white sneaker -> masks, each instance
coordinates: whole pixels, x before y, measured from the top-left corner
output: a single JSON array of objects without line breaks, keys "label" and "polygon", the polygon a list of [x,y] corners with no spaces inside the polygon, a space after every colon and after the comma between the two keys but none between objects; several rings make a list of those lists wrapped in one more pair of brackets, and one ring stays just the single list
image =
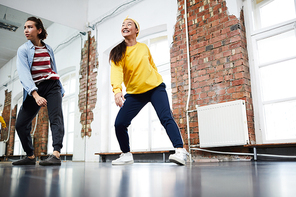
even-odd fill
[{"label": "white sneaker", "polygon": [[176,148],[175,153],[176,154],[171,154],[169,157],[169,161],[172,162],[173,162],[179,165],[185,165],[187,160],[187,155],[189,155],[189,154],[186,150],[185,148],[180,149]]},{"label": "white sneaker", "polygon": [[122,153],[118,159],[112,161],[112,165],[120,165],[133,164],[134,162],[132,153],[128,152],[129,153]]}]

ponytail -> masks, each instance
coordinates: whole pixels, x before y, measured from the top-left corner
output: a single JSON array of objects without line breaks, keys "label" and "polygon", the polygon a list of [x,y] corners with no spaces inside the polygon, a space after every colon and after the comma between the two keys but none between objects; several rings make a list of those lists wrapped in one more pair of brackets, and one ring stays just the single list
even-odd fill
[{"label": "ponytail", "polygon": [[112,49],[109,55],[109,61],[113,61],[116,66],[117,64],[118,63],[124,58],[126,50],[126,44],[124,39],[123,41],[116,46]]}]

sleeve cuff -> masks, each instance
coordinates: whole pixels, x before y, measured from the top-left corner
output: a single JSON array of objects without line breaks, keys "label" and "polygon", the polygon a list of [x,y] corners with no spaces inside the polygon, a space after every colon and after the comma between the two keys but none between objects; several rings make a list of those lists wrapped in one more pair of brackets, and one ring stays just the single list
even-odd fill
[{"label": "sleeve cuff", "polygon": [[119,88],[113,90],[114,94],[114,95],[120,92],[122,92],[121,89],[117,89]]},{"label": "sleeve cuff", "polygon": [[30,96],[32,96],[32,94],[31,93],[36,90],[37,92],[38,88],[36,87],[32,89],[28,92],[29,97]]}]

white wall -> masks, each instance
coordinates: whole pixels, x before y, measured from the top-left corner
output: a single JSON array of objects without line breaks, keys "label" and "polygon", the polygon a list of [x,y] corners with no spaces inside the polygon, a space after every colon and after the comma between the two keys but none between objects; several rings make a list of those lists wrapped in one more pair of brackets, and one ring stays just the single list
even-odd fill
[{"label": "white wall", "polygon": [[[89,0],[88,7],[88,23],[89,21],[91,26],[93,23],[98,21],[103,17],[110,14],[110,13],[115,10],[113,9],[127,2],[127,0],[112,0],[105,1],[103,2],[99,0]],[[128,0],[128,1],[132,1],[130,0]]]},{"label": "white wall", "polygon": [[[5,90],[8,90],[8,92],[12,91],[12,107],[13,107],[17,104],[17,100],[22,96],[22,88],[21,84],[18,79],[18,74],[16,70],[16,57],[12,58],[7,64],[2,67],[0,71],[0,105],[2,105],[2,109],[3,109],[5,100]],[[14,91],[11,90],[14,89]]]},{"label": "white wall", "polygon": [[238,18],[240,18],[240,11],[242,10],[243,4],[243,0],[226,0],[226,5],[228,9],[228,14],[230,15],[234,15]]}]

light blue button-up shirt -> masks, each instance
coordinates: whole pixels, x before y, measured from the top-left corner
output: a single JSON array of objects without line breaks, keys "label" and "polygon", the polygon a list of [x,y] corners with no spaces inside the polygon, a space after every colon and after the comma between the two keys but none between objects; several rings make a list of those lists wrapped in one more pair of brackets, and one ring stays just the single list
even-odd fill
[{"label": "light blue button-up shirt", "polygon": [[[20,46],[17,52],[17,69],[20,81],[22,83],[23,87],[23,100],[24,102],[27,96],[27,95],[31,96],[32,91],[36,90],[37,91],[38,89],[33,80],[31,73],[31,69],[34,57],[35,49],[35,47],[31,41],[30,40],[21,46]],[[56,64],[55,61],[53,51],[49,45],[45,44],[45,45],[50,56],[50,60],[52,69],[56,74],[57,72]],[[63,97],[65,91],[59,79],[59,84],[61,88],[61,93]]]}]

